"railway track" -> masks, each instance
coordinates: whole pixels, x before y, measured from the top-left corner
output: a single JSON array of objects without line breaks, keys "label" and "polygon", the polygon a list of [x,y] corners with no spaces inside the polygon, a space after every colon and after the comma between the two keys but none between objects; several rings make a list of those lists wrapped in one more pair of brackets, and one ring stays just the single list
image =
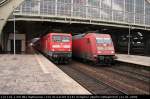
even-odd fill
[{"label": "railway track", "polygon": [[141,82],[149,84],[150,82],[150,78],[149,74],[150,76],[150,71],[144,71],[147,72],[144,76],[144,73],[141,73],[135,70],[131,70],[130,68],[123,68],[115,66],[114,66],[112,67],[108,68],[110,67],[106,68],[105,69],[105,70],[117,73],[118,75],[122,75],[130,78],[131,79],[140,80]]},{"label": "railway track", "polygon": [[[130,65],[129,64],[123,65],[123,63],[120,64],[116,66],[113,67],[115,69],[121,70],[122,71],[133,73],[137,75],[140,75],[146,77],[146,78],[150,78],[150,69],[149,70],[144,69],[143,67],[140,67],[140,66],[135,66],[134,64],[130,64]],[[131,65],[134,65],[134,66],[131,66]],[[129,65],[129,66],[128,65]]]},{"label": "railway track", "polygon": [[117,68],[117,66],[113,67],[107,66],[97,67],[99,66],[92,66],[75,61],[73,61],[72,64],[66,65],[59,65],[57,66],[61,69],[75,80],[78,82],[92,93],[95,94],[106,94],[113,95],[132,94],[150,94],[150,87],[149,82],[150,84],[150,78],[146,76],[148,75],[146,73],[145,77],[142,73],[143,71],[136,74],[137,71],[132,73],[129,69],[129,71],[124,69],[119,69],[122,67]]},{"label": "railway track", "polygon": [[125,95],[127,94],[123,92],[112,87],[105,83],[101,82],[101,81],[96,79],[95,77],[91,76],[88,75],[88,74],[81,71],[72,67],[73,66],[67,65],[59,65],[58,67],[71,77],[84,87],[90,92],[91,92],[91,93],[96,95],[97,94],[114,95]]}]

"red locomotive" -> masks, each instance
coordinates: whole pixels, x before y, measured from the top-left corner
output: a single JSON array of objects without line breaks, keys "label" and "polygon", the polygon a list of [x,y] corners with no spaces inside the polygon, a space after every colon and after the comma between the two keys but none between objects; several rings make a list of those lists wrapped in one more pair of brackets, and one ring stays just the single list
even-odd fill
[{"label": "red locomotive", "polygon": [[73,56],[79,58],[83,59],[84,60],[89,60],[97,64],[114,64],[115,52],[112,40],[110,35],[108,34],[101,34],[93,33],[90,33],[86,34],[82,34],[73,36]]},{"label": "red locomotive", "polygon": [[50,59],[56,63],[67,63],[71,60],[72,56],[72,38],[71,34],[61,33],[48,33],[48,34],[44,36],[37,41],[35,43],[35,47],[50,58]]}]

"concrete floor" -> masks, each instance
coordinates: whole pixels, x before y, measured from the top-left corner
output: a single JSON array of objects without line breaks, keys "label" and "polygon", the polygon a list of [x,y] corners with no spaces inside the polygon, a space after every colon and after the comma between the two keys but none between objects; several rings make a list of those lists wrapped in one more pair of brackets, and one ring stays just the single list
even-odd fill
[{"label": "concrete floor", "polygon": [[0,58],[0,94],[90,94],[89,92],[71,78],[63,72],[51,62],[41,55],[16,55],[15,57],[12,55],[6,54],[2,55],[1,53]]},{"label": "concrete floor", "polygon": [[118,59],[116,60],[123,62],[131,63],[141,65],[150,67],[150,57],[144,56],[133,55],[121,54],[116,54],[116,55]]}]

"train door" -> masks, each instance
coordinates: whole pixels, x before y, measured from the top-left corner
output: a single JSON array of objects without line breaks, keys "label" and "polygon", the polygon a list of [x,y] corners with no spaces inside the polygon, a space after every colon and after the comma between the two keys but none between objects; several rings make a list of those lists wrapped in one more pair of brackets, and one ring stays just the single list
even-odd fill
[{"label": "train door", "polygon": [[85,51],[86,49],[87,54],[86,52],[87,56],[86,54],[87,57],[85,58],[88,58],[90,61],[92,54],[91,46],[91,42],[90,38],[87,38],[86,41],[86,46],[87,44]]},{"label": "train door", "polygon": [[45,50],[48,55],[48,37],[46,37],[45,42]]}]

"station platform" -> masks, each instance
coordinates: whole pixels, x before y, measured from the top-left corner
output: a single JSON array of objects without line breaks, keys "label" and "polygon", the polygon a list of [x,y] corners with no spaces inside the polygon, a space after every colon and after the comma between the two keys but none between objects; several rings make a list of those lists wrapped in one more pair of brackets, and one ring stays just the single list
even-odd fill
[{"label": "station platform", "polygon": [[116,54],[117,58],[116,60],[122,62],[130,63],[144,66],[149,66],[150,68],[150,57],[144,56],[133,55],[121,54]]},{"label": "station platform", "polygon": [[16,55],[16,56],[8,54],[0,54],[0,94],[51,94],[49,95],[62,94],[60,95],[67,94],[81,94],[79,95],[86,94],[92,94],[84,88],[70,77],[62,71],[45,57],[39,54],[27,55]]}]

